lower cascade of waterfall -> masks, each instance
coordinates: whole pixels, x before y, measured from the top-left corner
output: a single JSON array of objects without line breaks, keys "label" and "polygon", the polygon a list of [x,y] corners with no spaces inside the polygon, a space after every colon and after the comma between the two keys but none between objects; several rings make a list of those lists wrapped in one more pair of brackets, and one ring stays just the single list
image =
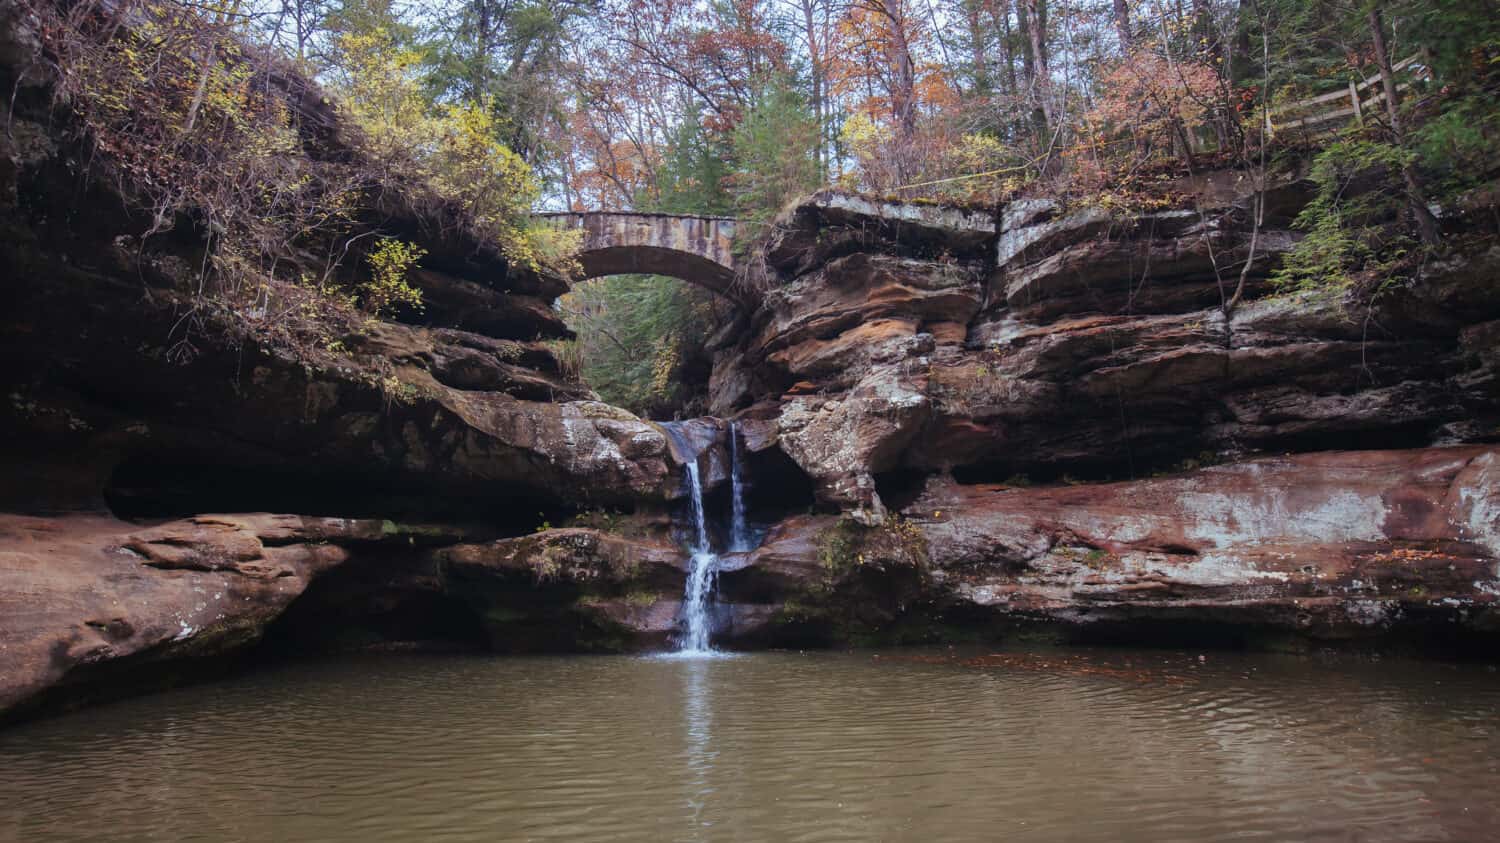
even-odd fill
[{"label": "lower cascade of waterfall", "polygon": [[[699,464],[677,425],[663,422],[662,427],[684,451],[685,468],[688,482],[692,530],[689,549],[691,555],[681,611],[682,633],[677,654],[687,657],[717,655],[711,641],[713,622],[712,606],[715,600],[720,557],[713,549],[708,526]],[[746,520],[744,495],[745,487],[741,469],[737,430],[732,423],[729,430],[731,465],[731,513],[728,543],[730,552],[743,552],[753,549],[754,539]]]},{"label": "lower cascade of waterfall", "polygon": [[682,612],[685,630],[679,648],[682,653],[706,654],[713,651],[710,642],[711,628],[710,605],[713,599],[719,558],[712,550],[708,538],[699,470],[696,460],[689,459],[686,464],[690,487],[691,507],[695,529],[695,543],[691,550],[691,564],[685,588]]}]

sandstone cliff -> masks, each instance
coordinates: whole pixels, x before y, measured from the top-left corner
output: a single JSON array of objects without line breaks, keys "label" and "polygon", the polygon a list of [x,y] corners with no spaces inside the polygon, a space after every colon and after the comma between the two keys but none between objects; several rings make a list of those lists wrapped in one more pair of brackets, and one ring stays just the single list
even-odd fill
[{"label": "sandstone cliff", "polygon": [[[733,420],[761,545],[721,558],[717,640],[735,646],[828,645],[1013,636],[1300,647],[1342,642],[1493,655],[1500,585],[1500,254],[1483,222],[1449,214],[1452,248],[1391,288],[1317,297],[1275,295],[1268,274],[1299,236],[1288,224],[1306,195],[1292,174],[1276,182],[1239,307],[1223,307],[1250,253],[1249,194],[1227,173],[1182,186],[1175,208],[1128,212],[1038,197],[994,209],[948,208],[821,192],[787,211],[752,249],[740,316],[715,334],[708,400],[716,416],[667,429],[600,402],[564,372],[549,342],[568,333],[551,305],[567,279],[520,269],[397,184],[361,210],[367,230],[399,232],[429,253],[416,277],[427,308],[362,321],[308,344],[296,313],[215,312],[184,271],[209,247],[190,219],[157,238],[124,186],[90,177],[87,142],[50,93],[47,66],[17,21],[7,18],[0,87],[17,93],[0,149],[0,351],[7,362],[0,414],[0,519],[0,716],[19,716],[217,670],[244,656],[355,646],[463,645],[496,651],[666,648],[676,634],[687,561],[681,529],[686,463],[697,463],[711,511],[726,511]],[[315,87],[287,83],[288,102],[304,115],[308,149],[356,154]]]},{"label": "sandstone cliff", "polygon": [[879,512],[878,478],[900,472],[953,473],[961,479],[1141,477],[1192,460],[1219,460],[1266,452],[1402,447],[1496,439],[1500,432],[1500,389],[1495,354],[1500,306],[1492,293],[1500,256],[1483,235],[1466,254],[1423,267],[1412,279],[1378,297],[1273,295],[1264,280],[1299,234],[1285,227],[1298,204],[1298,183],[1288,177],[1267,207],[1286,209],[1269,217],[1248,276],[1248,299],[1227,316],[1223,308],[1248,254],[1247,194],[1200,185],[1189,209],[1123,215],[1087,207],[1069,210],[1054,200],[1017,201],[995,218],[817,196],[781,219],[764,253],[772,276],[750,329],[737,345],[719,351],[712,396],[716,413],[740,412],[769,424],[760,446],[780,445],[818,484],[819,498],[834,506]]}]

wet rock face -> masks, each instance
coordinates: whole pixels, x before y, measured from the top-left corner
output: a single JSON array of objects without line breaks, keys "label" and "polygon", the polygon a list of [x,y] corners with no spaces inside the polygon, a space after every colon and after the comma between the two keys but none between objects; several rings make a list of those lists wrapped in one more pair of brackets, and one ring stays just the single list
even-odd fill
[{"label": "wet rock face", "polygon": [[205,663],[223,659],[257,642],[269,624],[319,576],[348,562],[359,548],[416,541],[415,535],[388,522],[255,514],[247,515],[207,515],[145,528],[97,515],[47,517],[0,515],[0,684],[0,720],[25,713],[43,703],[63,704],[145,688]]},{"label": "wet rock face", "polygon": [[441,643],[504,652],[660,649],[669,646],[676,625],[687,561],[660,521],[610,519],[612,529],[631,532],[629,537],[589,528],[558,528],[519,538],[488,539],[479,528],[263,514],[205,515],[143,527],[100,515],[0,516],[0,722],[157,687],[222,668],[247,655]]},{"label": "wet rock face", "polygon": [[435,552],[435,561],[447,572],[445,588],[473,609],[482,622],[493,650],[508,652],[546,650],[595,650],[611,652],[666,649],[676,633],[687,566],[687,555],[664,533],[655,531],[631,536],[614,535],[591,528],[563,528],[544,531],[535,535],[480,544],[459,544]]},{"label": "wet rock face", "polygon": [[1125,637],[1150,624],[1198,624],[1232,631],[1248,643],[1349,640],[1384,642],[1403,639],[1493,641],[1500,633],[1500,448],[1469,447],[1377,452],[1333,452],[1251,461],[1160,479],[1108,484],[1025,488],[932,481],[899,520],[868,528],[830,516],[795,518],[778,525],[763,546],[722,575],[726,599],[748,603],[735,614],[765,621],[737,631],[750,641],[857,640],[863,635],[886,637],[927,624],[931,641],[958,634],[999,635],[1023,627],[1054,630],[1061,637],[1087,637],[1092,632]]}]

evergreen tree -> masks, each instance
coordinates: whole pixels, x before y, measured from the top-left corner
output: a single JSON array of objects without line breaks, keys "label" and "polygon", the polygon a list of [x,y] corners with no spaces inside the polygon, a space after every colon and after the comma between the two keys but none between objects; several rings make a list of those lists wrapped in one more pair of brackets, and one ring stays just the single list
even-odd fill
[{"label": "evergreen tree", "polygon": [[822,180],[817,160],[819,137],[818,120],[806,99],[785,77],[777,77],[762,88],[754,105],[737,127],[733,139],[736,170],[732,178],[735,206],[742,215],[755,219],[768,219],[790,200],[816,189]]}]

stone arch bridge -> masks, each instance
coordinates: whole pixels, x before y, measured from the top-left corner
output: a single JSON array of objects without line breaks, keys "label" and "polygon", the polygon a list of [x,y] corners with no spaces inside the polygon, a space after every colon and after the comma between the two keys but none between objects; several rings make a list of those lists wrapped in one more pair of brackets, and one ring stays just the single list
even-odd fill
[{"label": "stone arch bridge", "polygon": [[643,273],[669,276],[702,286],[741,304],[746,303],[740,290],[735,287],[736,261],[732,248],[737,219],[724,217],[625,212],[540,213],[536,215],[562,227],[583,230],[583,244],[577,259],[582,268],[581,279],[618,274]]}]

